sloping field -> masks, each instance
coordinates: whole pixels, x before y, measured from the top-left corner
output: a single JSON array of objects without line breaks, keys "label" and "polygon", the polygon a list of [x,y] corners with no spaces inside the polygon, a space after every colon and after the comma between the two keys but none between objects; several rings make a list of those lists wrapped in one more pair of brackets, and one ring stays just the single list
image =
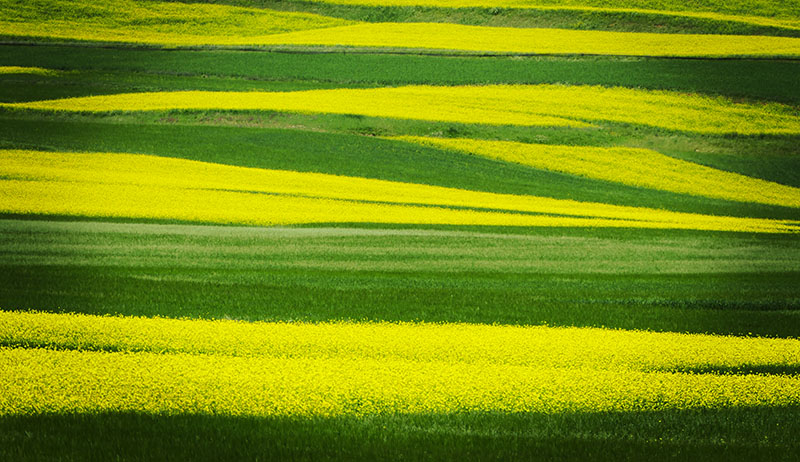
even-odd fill
[{"label": "sloping field", "polygon": [[401,48],[525,54],[575,54],[643,56],[702,57],[751,56],[795,57],[800,55],[800,38],[778,37],[689,34],[671,34],[593,31],[578,31],[558,29],[521,29],[430,23],[378,23],[364,24],[283,34],[266,37],[257,44],[268,45],[298,45]]},{"label": "sloping field", "polygon": [[82,112],[190,110],[263,110],[349,114],[406,119],[503,125],[585,127],[594,121],[607,121],[646,125],[665,129],[705,133],[774,134],[800,134],[800,117],[792,107],[776,104],[756,104],[736,103],[727,99],[660,91],[649,91],[593,86],[523,85],[491,86],[452,87],[412,86],[394,88],[317,90],[290,92],[177,92],[125,94],[8,104],[2,105],[11,108]]},{"label": "sloping field", "polygon": [[475,7],[519,8],[608,8],[635,9],[651,11],[677,11],[689,13],[708,12],[751,15],[768,17],[795,18],[800,14],[800,7],[795,3],[789,0],[765,1],[735,1],[719,2],[712,0],[704,0],[694,1],[689,3],[672,0],[648,0],[644,1],[632,0],[502,0],[498,1],[476,0],[311,0],[316,2],[340,4],[422,6],[432,6],[452,8]]},{"label": "sloping field", "polygon": [[447,148],[469,153],[531,166],[535,168],[550,170],[660,190],[747,202],[754,202],[800,208],[800,189],[769,182],[715,169],[669,157],[654,151],[628,148],[606,148],[542,145],[500,141],[486,141],[467,139],[449,139],[414,137],[399,137],[394,139]]},{"label": "sloping field", "polygon": [[116,0],[104,2],[81,0],[58,1],[46,0],[35,0],[23,3],[10,0],[1,0],[0,5],[0,29],[3,35],[72,40],[87,40],[137,43],[198,45],[203,44],[237,44],[249,41],[257,41],[264,35],[347,25],[350,21],[303,13],[288,13],[259,9],[203,4],[189,4],[174,2],[153,2],[130,0]]},{"label": "sloping field", "polygon": [[699,18],[759,25],[768,25],[795,29],[800,26],[796,18],[800,12],[792,2],[736,2],[694,2],[690,5],[681,2],[667,1],[607,1],[603,0],[589,1],[551,0],[547,1],[529,0],[511,0],[498,2],[483,0],[391,0],[387,1],[377,0],[311,0],[317,3],[326,3],[340,5],[351,5],[413,7],[468,8],[520,9],[543,11],[599,12],[608,13],[626,13],[681,17],[686,18]]},{"label": "sloping field", "polygon": [[369,47],[445,50],[472,52],[541,54],[595,54],[602,55],[708,57],[721,56],[800,56],[800,38],[728,35],[641,33],[552,29],[544,28],[480,27],[458,24],[424,23],[367,23],[301,12],[283,12],[225,5],[189,4],[166,2],[139,2],[132,0],[118,0],[98,4],[81,0],[70,1],[36,0],[21,8],[11,0],[0,4],[0,25],[5,36],[47,39],[130,43],[148,45],[179,46],[267,46],[273,45]]},{"label": "sloping field", "polygon": [[211,0],[198,3],[152,0],[0,0],[0,460],[140,460],[452,461],[558,460],[571,461],[795,461],[800,459],[800,155],[800,8],[795,1],[765,1],[485,0]]},{"label": "sloping field", "polygon": [[731,231],[797,232],[796,222],[786,221],[708,216],[594,203],[585,203],[530,196],[513,196],[330,175],[251,169],[156,157],[119,154],[68,154],[22,151],[0,151],[3,162],[0,173],[5,179],[0,190],[0,211],[7,213],[69,215],[75,216],[174,219],[192,221],[265,225],[309,223],[390,223],[519,226],[574,226],[697,229]]}]

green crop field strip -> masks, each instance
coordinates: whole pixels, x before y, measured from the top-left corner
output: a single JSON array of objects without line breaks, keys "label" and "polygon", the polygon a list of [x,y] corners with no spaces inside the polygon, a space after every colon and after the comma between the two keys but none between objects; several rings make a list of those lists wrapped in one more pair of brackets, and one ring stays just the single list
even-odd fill
[{"label": "green crop field strip", "polygon": [[0,0],[0,460],[499,460],[797,460],[800,456],[800,121],[800,7],[792,1],[554,0],[185,0]]}]

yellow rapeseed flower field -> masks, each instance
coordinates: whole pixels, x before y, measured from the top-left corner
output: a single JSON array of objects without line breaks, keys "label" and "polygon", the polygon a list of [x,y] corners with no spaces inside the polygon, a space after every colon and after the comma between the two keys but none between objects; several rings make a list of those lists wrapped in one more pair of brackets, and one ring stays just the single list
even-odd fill
[{"label": "yellow rapeseed flower field", "polygon": [[697,0],[690,2],[682,2],[674,0],[329,0],[310,0],[315,2],[348,5],[391,6],[424,6],[444,8],[493,8],[577,10],[582,11],[594,11],[652,13],[745,22],[768,25],[768,23],[754,21],[767,21],[774,18],[779,18],[790,21],[795,20],[800,13],[800,7],[789,2],[757,2],[740,0],[721,2],[713,0]]},{"label": "yellow rapeseed flower field", "polygon": [[27,214],[55,214],[79,216],[173,219],[204,222],[267,225],[311,223],[385,223],[518,226],[573,226],[657,228],[763,232],[797,232],[797,224],[792,221],[715,216],[520,195],[498,194],[424,185],[323,174],[239,167],[179,159],[134,154],[68,153],[4,150],[0,155],[0,212]]},{"label": "yellow rapeseed flower field", "polygon": [[563,146],[455,138],[439,138],[403,136],[392,138],[441,148],[445,148],[544,169],[648,188],[729,200],[793,207],[800,207],[800,189],[717,169],[670,157],[652,150],[620,147],[609,148],[578,146]]},{"label": "yellow rapeseed flower field", "polygon": [[0,315],[3,342],[9,346],[0,348],[0,415],[118,411],[161,414],[186,413],[262,416],[322,416],[473,411],[510,412],[620,411],[800,404],[800,377],[787,375],[690,373],[671,370],[705,366],[704,360],[748,367],[759,364],[796,366],[800,361],[800,342],[793,339],[777,340],[567,328],[489,326],[458,324],[323,323],[250,323],[12,313],[5,312]]},{"label": "yellow rapeseed flower field", "polygon": [[173,45],[229,45],[258,43],[265,35],[354,24],[358,22],[306,13],[283,12],[259,8],[249,8],[199,3],[190,4],[179,2],[155,2],[135,0],[108,0],[100,2],[85,0],[31,0],[23,3],[0,0],[0,29],[6,35],[81,40]]},{"label": "yellow rapeseed flower field", "polygon": [[665,91],[642,90],[617,87],[544,85],[430,86],[421,85],[390,88],[313,90],[285,92],[221,92],[197,91],[116,94],[19,103],[4,103],[0,107],[63,111],[101,112],[114,111],[211,110],[263,110],[317,113],[352,114],[378,117],[495,125],[550,126],[582,127],[591,122],[612,122],[651,126],[665,129],[701,133],[778,134],[800,134],[800,116],[794,108],[776,103],[752,104],[734,102],[726,98]]},{"label": "yellow rapeseed flower field", "polygon": [[[493,27],[435,23],[367,23],[307,13],[285,12],[259,8],[173,2],[146,2],[135,0],[114,0],[105,2],[41,0],[31,1],[21,8],[19,3],[0,0],[0,27],[5,35],[87,41],[120,42],[173,46],[217,45],[222,46],[266,46],[273,45],[383,47],[508,53],[670,56],[800,56],[800,39],[788,37],[642,33],[532,28]],[[683,13],[667,11],[668,15],[690,16],[798,29],[800,24],[793,20],[717,14],[713,12]],[[640,9],[623,11],[647,13]]]},{"label": "yellow rapeseed flower field", "polygon": [[37,67],[9,66],[0,66],[0,74],[24,74],[47,75],[57,75],[59,71]]},{"label": "yellow rapeseed flower field", "polygon": [[258,44],[369,47],[382,47],[524,54],[578,54],[644,56],[709,57],[754,56],[792,57],[800,55],[800,38],[764,36],[691,34],[675,34],[530,28],[488,27],[441,23],[367,23],[332,28],[302,31],[263,37]]},{"label": "yellow rapeseed flower field", "polygon": [[63,349],[130,351],[219,355],[245,357],[270,356],[284,358],[314,357],[319,359],[339,357],[377,359],[390,358],[421,362],[438,361],[532,367],[546,366],[559,368],[652,371],[698,370],[709,368],[800,367],[800,340],[602,329],[594,328],[526,326],[447,323],[332,322],[328,323],[258,322],[107,316],[19,311],[0,311],[0,341],[6,345]]}]

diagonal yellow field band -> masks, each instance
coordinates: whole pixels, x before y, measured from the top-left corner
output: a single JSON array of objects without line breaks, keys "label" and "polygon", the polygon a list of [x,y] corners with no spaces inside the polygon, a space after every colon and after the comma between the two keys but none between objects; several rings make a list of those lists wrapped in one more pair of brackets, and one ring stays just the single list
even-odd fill
[{"label": "diagonal yellow field band", "polygon": [[37,67],[11,66],[0,66],[0,75],[5,74],[22,74],[45,75],[55,75],[59,74],[59,71]]},{"label": "diagonal yellow field band", "polygon": [[345,5],[386,6],[418,6],[444,8],[474,8],[519,9],[545,11],[589,12],[606,13],[628,13],[640,15],[682,17],[794,29],[800,28],[800,22],[796,19],[800,12],[800,8],[774,2],[767,2],[759,4],[739,2],[695,1],[688,3],[665,0],[648,1],[616,0],[478,0],[311,0],[312,2]]},{"label": "diagonal yellow field band", "polygon": [[321,323],[254,323],[106,317],[0,312],[0,338],[7,347],[0,348],[0,415],[24,415],[59,412],[101,412],[188,413],[265,416],[276,415],[322,416],[471,411],[544,413],[622,411],[776,405],[800,404],[800,380],[797,376],[752,374],[722,375],[701,372],[707,368],[797,368],[800,363],[800,343],[793,339],[758,339],[569,328],[490,326],[457,324]]},{"label": "diagonal yellow field band", "polygon": [[392,88],[314,90],[286,92],[221,92],[199,91],[116,94],[19,103],[4,103],[0,107],[42,110],[86,112],[187,110],[262,110],[313,113],[351,114],[376,117],[493,125],[550,126],[584,127],[589,122],[611,122],[644,125],[666,129],[701,133],[776,134],[800,134],[800,115],[794,107],[773,103],[757,104],[737,103],[725,98],[696,95],[667,91],[640,90],[617,87],[544,85],[487,85],[483,86],[408,86]]},{"label": "diagonal yellow field band", "polygon": [[161,2],[134,0],[105,0],[101,2],[89,0],[43,0],[30,1],[23,5],[7,4],[9,0],[0,0],[0,29],[4,35],[79,40],[157,44],[186,45],[215,44],[219,45],[256,42],[271,34],[356,24],[358,22],[314,14],[201,3]]},{"label": "diagonal yellow field band", "polygon": [[457,138],[439,138],[402,136],[390,138],[507,161],[538,168],[647,188],[728,200],[792,207],[800,207],[800,189],[709,167],[675,158],[647,149],[616,147],[608,148],[580,146],[560,146],[501,141],[491,141]]},{"label": "diagonal yellow field band", "polygon": [[402,48],[526,54],[577,54],[667,57],[700,57],[761,56],[790,57],[800,56],[800,38],[786,37],[696,34],[670,34],[635,32],[620,32],[533,28],[526,29],[501,27],[474,26],[440,23],[367,23],[354,25],[271,35],[263,38],[258,44],[265,45],[299,45]]},{"label": "diagonal yellow field band", "polygon": [[498,194],[424,185],[323,174],[238,167],[179,159],[134,154],[62,153],[7,150],[0,154],[0,212],[26,214],[58,214],[76,216],[147,218],[263,225],[314,223],[386,223],[511,226],[562,226],[659,228],[781,233],[798,231],[798,224],[790,221],[715,216],[520,195]]}]

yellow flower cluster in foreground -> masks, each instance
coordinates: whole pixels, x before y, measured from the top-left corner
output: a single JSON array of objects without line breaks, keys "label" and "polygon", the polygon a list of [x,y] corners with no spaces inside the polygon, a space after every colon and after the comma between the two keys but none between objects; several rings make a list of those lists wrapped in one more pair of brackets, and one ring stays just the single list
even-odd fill
[{"label": "yellow flower cluster in foreground", "polygon": [[9,5],[9,0],[0,0],[0,29],[6,35],[12,35],[66,39],[180,45],[229,44],[257,43],[267,35],[301,30],[350,25],[358,22],[306,13],[284,12],[258,8],[248,8],[200,3],[160,2],[133,0],[105,0],[101,2],[89,0],[39,0],[27,1],[23,8],[16,1]]},{"label": "yellow flower cluster in foreground", "polygon": [[24,74],[47,75],[56,75],[59,71],[37,67],[8,66],[0,66],[0,74]]},{"label": "yellow flower cluster in foreground", "polygon": [[642,187],[722,199],[794,207],[800,207],[800,189],[709,167],[667,156],[652,150],[620,147],[607,148],[597,147],[544,145],[513,142],[403,136],[392,138],[441,148],[445,148],[544,169]]},{"label": "yellow flower cluster in foreground", "polygon": [[82,97],[30,102],[0,104],[0,107],[80,112],[190,110],[263,110],[314,113],[352,114],[377,117],[494,125],[551,126],[581,127],[592,121],[625,123],[701,133],[778,134],[800,134],[800,117],[794,108],[776,103],[753,104],[737,103],[725,98],[686,94],[676,92],[588,86],[536,85],[429,86],[422,85],[391,88],[313,90],[285,92],[218,92],[202,91],[135,93]]},{"label": "yellow flower cluster in foreground", "polygon": [[301,223],[383,223],[515,226],[573,226],[657,228],[758,232],[797,232],[797,224],[790,221],[715,216],[520,195],[499,194],[353,177],[229,166],[188,160],[134,154],[61,153],[10,150],[0,151],[0,212],[27,214],[54,214],[82,216],[176,219],[192,221],[265,225]]},{"label": "yellow flower cluster in foreground", "polygon": [[441,23],[368,23],[355,25],[280,34],[263,37],[257,44],[380,47],[530,54],[585,54],[639,56],[710,57],[743,56],[800,56],[800,38],[787,37],[697,34],[673,34],[532,28],[520,28],[475,26]]},{"label": "yellow flower cluster in foreground", "polygon": [[797,367],[800,362],[800,341],[580,329],[443,324],[333,323],[320,324],[174,320],[1,312],[0,337],[8,347],[0,348],[0,415],[21,415],[38,413],[124,411],[155,413],[196,413],[257,416],[284,415],[321,416],[469,411],[544,412],[671,409],[800,404],[800,376],[753,374],[723,375],[669,371],[712,365],[743,366],[771,365]]}]

